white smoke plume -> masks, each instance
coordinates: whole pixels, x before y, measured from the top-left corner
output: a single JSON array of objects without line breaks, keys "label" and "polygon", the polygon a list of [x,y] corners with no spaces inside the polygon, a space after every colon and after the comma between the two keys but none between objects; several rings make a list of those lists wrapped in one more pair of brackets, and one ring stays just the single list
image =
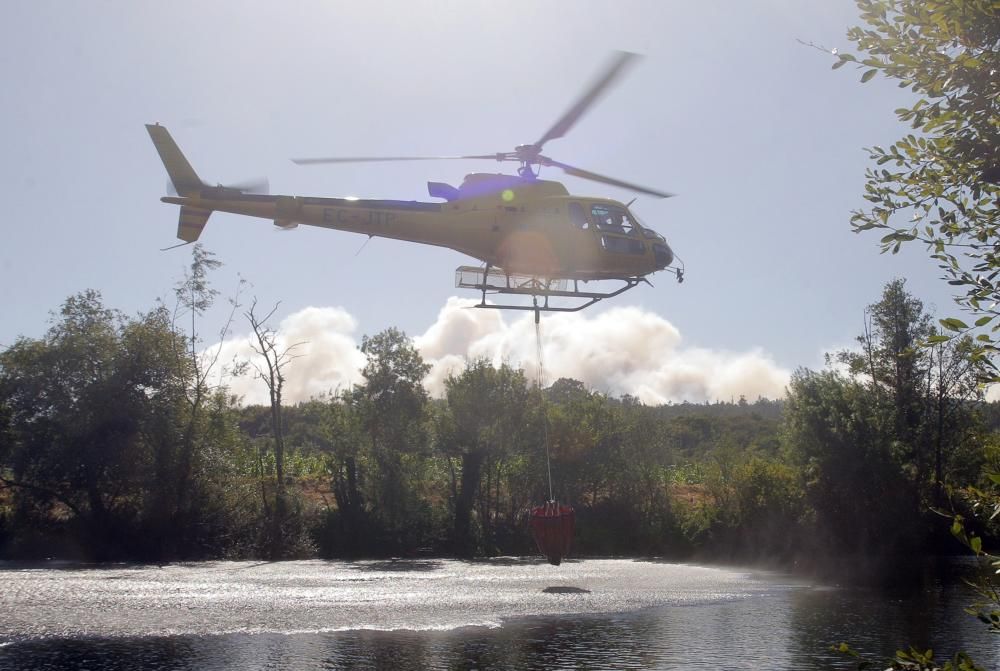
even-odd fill
[{"label": "white smoke plume", "polygon": [[[543,316],[541,327],[545,384],[562,377],[578,379],[590,388],[615,395],[630,394],[651,405],[669,402],[731,400],[742,395],[752,400],[760,397],[781,398],[791,375],[758,349],[742,353],[719,352],[700,348],[682,348],[680,332],[662,317],[635,307],[621,307],[590,317],[582,313],[559,313]],[[504,361],[525,369],[532,380],[537,366],[533,315],[528,312],[508,323],[498,311],[469,309],[474,300],[450,298],[432,327],[414,342],[433,369],[424,382],[432,394],[441,396],[448,373],[460,373],[467,360],[484,358],[497,365]]]},{"label": "white smoke plume", "polygon": [[[633,307],[618,307],[591,317],[579,312],[544,315],[541,324],[545,384],[562,377],[578,379],[591,389],[616,395],[631,394],[646,403],[728,401],[739,398],[781,398],[791,375],[758,347],[744,352],[717,351],[695,347],[683,347],[679,331],[661,316]],[[498,366],[502,361],[524,369],[533,381],[537,365],[533,313],[527,312],[509,320],[498,310],[472,309],[473,300],[450,297],[435,321],[422,335],[415,336],[414,344],[432,369],[423,382],[432,395],[441,397],[448,374],[459,374],[470,360],[485,359]],[[343,309],[310,307],[288,316],[276,330],[280,346],[303,342],[294,352],[298,357],[288,365],[284,398],[290,404],[330,391],[347,388],[360,380],[365,358],[358,348],[356,320]],[[247,376],[229,381],[232,391],[243,396],[246,403],[267,403],[267,389],[260,380]],[[253,357],[249,335],[224,342],[220,361]]]},{"label": "white smoke plume", "polygon": [[[365,363],[365,357],[361,352],[354,336],[357,326],[356,320],[341,307],[307,307],[283,319],[276,330],[276,344],[279,352],[291,347],[289,365],[283,370],[286,381],[283,390],[283,402],[293,404],[327,393],[347,389],[362,381],[361,370]],[[234,362],[248,362],[263,366],[263,360],[255,353],[256,340],[253,333],[233,337],[208,349],[204,356],[214,355],[219,350],[218,363],[225,365]],[[253,366],[249,366],[241,377],[228,377],[224,380],[231,392],[241,396],[245,404],[269,404],[268,388],[257,375]]]}]

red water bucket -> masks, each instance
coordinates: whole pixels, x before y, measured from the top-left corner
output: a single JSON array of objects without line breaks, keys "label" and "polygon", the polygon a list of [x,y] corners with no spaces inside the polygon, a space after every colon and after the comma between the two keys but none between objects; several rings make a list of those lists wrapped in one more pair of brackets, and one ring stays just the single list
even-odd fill
[{"label": "red water bucket", "polygon": [[532,535],[540,551],[547,559],[550,564],[558,566],[568,554],[571,546],[574,529],[574,511],[572,507],[551,501],[532,509],[530,522]]}]

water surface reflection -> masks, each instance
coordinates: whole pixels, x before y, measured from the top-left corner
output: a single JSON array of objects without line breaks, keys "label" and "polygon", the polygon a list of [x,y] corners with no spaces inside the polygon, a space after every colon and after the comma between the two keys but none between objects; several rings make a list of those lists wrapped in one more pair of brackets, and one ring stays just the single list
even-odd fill
[{"label": "water surface reflection", "polygon": [[[923,588],[895,594],[810,584],[783,575],[698,569],[689,575],[683,566],[657,572],[657,565],[638,562],[581,562],[559,582],[540,567],[506,564],[481,566],[445,561],[439,565],[405,568],[388,563],[369,567],[331,567],[320,562],[290,564],[285,572],[270,570],[264,583],[287,580],[287,574],[313,579],[315,589],[353,574],[384,576],[372,584],[364,582],[348,593],[359,599],[387,594],[386,587],[418,594],[420,599],[402,598],[382,604],[390,613],[382,623],[415,623],[423,616],[426,630],[344,630],[298,633],[261,630],[250,633],[209,632],[227,619],[211,609],[232,605],[216,589],[206,603],[185,581],[173,586],[208,614],[205,633],[173,635],[11,635],[8,616],[0,613],[0,636],[11,642],[0,649],[0,671],[19,669],[122,671],[135,668],[209,671],[293,669],[308,671],[349,668],[406,671],[412,669],[608,669],[812,669],[852,668],[850,661],[828,652],[828,647],[845,639],[864,651],[888,655],[905,642],[941,650],[966,649],[986,668],[1000,668],[998,645],[964,610],[973,596],[957,581],[939,580]],[[439,605],[469,607],[459,585],[472,577],[481,604],[463,613],[475,619],[483,608],[506,608],[519,599],[528,615],[504,617],[502,627],[454,626],[456,612],[445,618]],[[280,624],[288,621],[290,604],[271,604],[282,614],[275,618],[261,602],[252,602],[261,623]],[[218,564],[186,574],[184,579],[219,584]],[[301,614],[318,622],[340,622],[335,615],[302,606]],[[114,598],[160,599],[127,591]],[[296,593],[277,590],[268,596],[293,599]],[[689,578],[698,588],[676,584],[671,581]],[[114,606],[109,593],[100,593],[102,602]],[[49,580],[52,574],[41,572],[32,579]],[[570,588],[545,593],[546,587]]]}]

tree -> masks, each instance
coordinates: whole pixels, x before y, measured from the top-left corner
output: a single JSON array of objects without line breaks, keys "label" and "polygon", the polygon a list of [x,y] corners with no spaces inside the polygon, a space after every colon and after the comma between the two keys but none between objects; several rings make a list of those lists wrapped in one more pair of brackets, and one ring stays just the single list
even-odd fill
[{"label": "tree", "polygon": [[989,360],[998,350],[1000,304],[1000,219],[1000,16],[994,0],[857,0],[866,27],[852,27],[847,36],[867,57],[840,54],[834,68],[851,63],[864,70],[862,83],[881,73],[917,95],[916,103],[896,110],[896,116],[914,130],[886,149],[876,145],[867,151],[877,166],[866,170],[865,198],[871,205],[852,213],[854,231],[882,230],[881,250],[896,253],[905,242],[923,241],[951,284],[960,292],[955,300],[976,318],[971,326],[956,318],[941,319],[942,328],[954,333],[991,327],[977,335],[973,356],[989,361],[991,380],[1000,380],[1000,370]]},{"label": "tree", "polygon": [[328,506],[326,519],[318,534],[319,550],[323,556],[357,556],[371,549],[366,541],[370,531],[367,527],[367,509],[364,491],[366,471],[364,455],[371,452],[364,449],[366,436],[360,415],[355,404],[355,394],[349,390],[326,398],[315,398],[296,407],[299,420],[290,426],[290,438],[304,448],[324,455],[331,482],[331,488],[336,506]]},{"label": "tree", "polygon": [[984,456],[978,443],[985,430],[984,423],[976,409],[982,404],[984,393],[979,381],[985,377],[985,363],[982,358],[975,355],[975,346],[971,338],[967,336],[959,339],[936,343],[928,349],[928,367],[925,403],[925,437],[931,446],[934,489],[932,504],[939,509],[945,505],[945,485],[973,481],[982,469]]},{"label": "tree", "polygon": [[[832,370],[819,374],[801,370],[792,378],[786,411],[786,440],[793,457],[805,471],[810,502],[820,515],[820,526],[829,528],[838,547],[850,548],[859,539],[865,547],[898,550],[921,539],[924,532],[919,523],[933,506],[943,504],[943,487],[961,462],[977,463],[968,448],[974,445],[979,425],[975,418],[974,403],[982,399],[978,383],[982,362],[972,355],[968,339],[939,341],[931,348],[920,346],[937,334],[920,301],[908,293],[901,279],[886,284],[880,300],[866,307],[864,333],[857,338],[858,349],[839,352],[834,358],[847,367],[846,375]],[[889,509],[907,523],[893,523],[882,515]],[[891,490],[892,502],[877,502],[877,498]],[[856,519],[867,508],[873,510],[863,521]],[[896,538],[883,532],[893,528]]]},{"label": "tree", "polygon": [[[190,495],[190,488],[200,448],[204,447],[204,425],[206,408],[211,409],[214,395],[224,391],[209,384],[209,379],[218,364],[219,348],[205,356],[199,354],[197,347],[200,340],[197,329],[197,321],[213,304],[218,292],[208,282],[208,274],[222,265],[211,253],[197,243],[192,249],[192,257],[189,269],[174,290],[176,300],[173,317],[173,327],[180,332],[179,319],[190,315],[190,330],[188,334],[188,350],[173,348],[173,355],[179,364],[187,357],[190,372],[179,381],[184,388],[188,405],[185,422],[174,454],[164,455],[161,459],[174,467],[169,479],[173,487],[173,501],[165,502],[160,507],[167,519],[163,526],[166,534],[170,527],[185,527],[183,519],[193,515],[192,502],[196,499]],[[223,342],[228,334],[235,310],[239,307],[239,291],[230,302],[232,311],[218,334],[218,342]]]},{"label": "tree", "polygon": [[256,314],[257,301],[255,297],[245,316],[250,324],[257,342],[252,347],[258,356],[264,360],[262,365],[254,361],[250,362],[259,377],[264,383],[269,393],[270,422],[275,461],[275,502],[271,526],[270,552],[271,558],[280,558],[283,552],[283,526],[285,521],[287,504],[285,487],[284,464],[285,445],[282,400],[285,378],[285,369],[289,363],[297,357],[293,353],[294,349],[304,343],[280,344],[276,333],[267,323],[278,307],[277,303],[263,318]]},{"label": "tree", "polygon": [[880,424],[879,429],[892,446],[900,461],[912,465],[916,482],[921,484],[926,474],[925,451],[921,449],[924,419],[924,381],[929,371],[928,354],[919,345],[931,333],[930,318],[924,311],[922,302],[905,291],[905,280],[895,279],[885,286],[881,300],[868,306],[865,311],[864,333],[856,338],[861,351],[842,351],[837,356],[854,375],[863,375],[867,380],[871,397],[872,420]]},{"label": "tree", "polygon": [[366,423],[374,445],[404,451],[411,451],[422,447],[421,437],[414,433],[429,397],[421,382],[430,370],[406,334],[395,328],[390,328],[374,336],[362,337],[361,351],[367,356],[367,363],[361,372],[366,382],[357,389],[365,404]]},{"label": "tree", "polygon": [[815,525],[818,547],[807,548],[819,556],[855,556],[895,554],[915,546],[919,510],[914,509],[910,486],[893,454],[890,436],[884,430],[870,390],[858,380],[832,370],[819,372],[800,370],[793,375],[788,391],[784,435],[790,459],[802,474],[806,500],[816,516]]},{"label": "tree", "polygon": [[[879,301],[867,307],[864,333],[856,339],[861,350],[839,352],[838,358],[855,375],[864,376],[871,391],[873,408],[878,410],[884,433],[889,436],[897,459],[911,475],[915,495],[920,496],[924,505],[943,505],[943,489],[956,455],[973,440],[980,427],[974,416],[973,404],[983,399],[978,382],[984,372],[982,359],[975,356],[970,338],[940,338],[921,302],[906,291],[904,279],[888,282]],[[977,463],[969,454],[961,461]]]},{"label": "tree", "polygon": [[189,373],[188,367],[171,356],[171,347],[183,346],[183,337],[173,330],[168,313],[161,308],[132,319],[104,306],[99,292],[90,290],[68,298],[41,340],[22,338],[0,355],[0,393],[7,416],[8,450],[5,463],[0,463],[0,483],[17,490],[21,502],[42,525],[61,516],[72,519],[77,543],[99,557],[138,553],[142,549],[122,547],[135,540],[142,506],[156,490],[154,442],[148,439],[161,416],[172,414],[183,397],[175,382]]},{"label": "tree", "polygon": [[792,555],[799,535],[798,525],[803,513],[801,484],[794,469],[784,463],[753,457],[736,468],[733,479],[735,505],[738,512],[738,524],[735,530],[734,549],[744,556],[759,557],[788,557]]},{"label": "tree", "polygon": [[413,519],[407,519],[417,502],[409,479],[420,466],[421,454],[427,446],[426,415],[428,396],[421,382],[430,369],[405,333],[395,328],[390,328],[375,335],[362,337],[361,351],[368,357],[362,372],[365,382],[354,389],[351,402],[358,412],[370,442],[371,455],[378,471],[377,490],[374,497],[376,512],[386,535],[384,542],[395,549],[400,549],[417,530]]},{"label": "tree", "polygon": [[476,495],[480,492],[483,467],[491,460],[501,460],[505,451],[518,443],[518,439],[524,432],[528,407],[529,391],[523,371],[513,369],[506,362],[496,369],[485,359],[472,362],[459,376],[450,375],[445,384],[450,420],[440,442],[443,450],[449,459],[454,456],[460,458],[460,484],[454,494],[454,542],[456,551],[469,557],[475,553],[471,514]]}]

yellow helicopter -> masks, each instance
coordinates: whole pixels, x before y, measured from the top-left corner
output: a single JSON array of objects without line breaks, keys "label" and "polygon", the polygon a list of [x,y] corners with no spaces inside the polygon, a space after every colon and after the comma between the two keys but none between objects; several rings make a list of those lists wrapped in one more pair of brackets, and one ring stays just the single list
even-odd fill
[{"label": "yellow helicopter", "polygon": [[[571,195],[561,183],[538,178],[542,167],[555,167],[572,176],[621,187],[663,199],[671,194],[626,182],[558,162],[540,153],[546,142],[563,136],[636,56],[621,52],[582,96],[536,143],[517,146],[513,152],[477,155],[436,157],[425,156],[292,159],[299,164],[308,164],[455,159],[488,159],[521,164],[516,175],[475,173],[468,175],[459,187],[429,181],[429,195],[444,202],[427,202],[269,195],[258,186],[212,186],[201,181],[165,127],[155,124],[146,127],[167,171],[176,195],[161,198],[163,202],[181,206],[177,236],[187,244],[198,239],[213,210],[270,219],[277,226],[286,230],[303,224],[450,248],[482,261],[484,266],[460,266],[456,272],[456,287],[480,290],[483,299],[476,307],[527,310],[562,312],[577,311],[639,285],[651,273],[667,269],[683,282],[683,266],[672,266],[674,255],[663,236],[642,224],[626,205],[611,199]],[[489,294],[532,296],[533,305],[486,303]],[[580,283],[610,281],[622,283],[606,291],[581,289]],[[571,305],[550,305],[549,298],[570,299]]]}]

